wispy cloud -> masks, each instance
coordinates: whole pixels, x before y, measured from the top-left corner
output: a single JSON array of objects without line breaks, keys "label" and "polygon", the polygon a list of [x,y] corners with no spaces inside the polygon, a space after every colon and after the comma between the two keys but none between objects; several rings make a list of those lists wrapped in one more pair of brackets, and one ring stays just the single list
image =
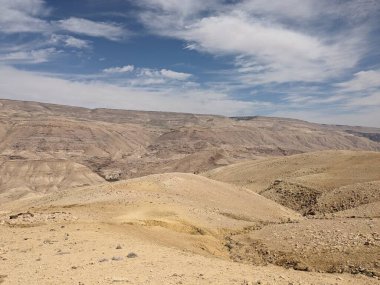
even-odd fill
[{"label": "wispy cloud", "polygon": [[70,54],[80,56],[81,54],[78,50],[90,49],[93,46],[91,41],[69,34],[78,34],[78,35],[104,38],[114,41],[123,39],[128,33],[126,29],[120,25],[112,22],[98,22],[87,19],[70,17],[65,19],[52,21],[48,18],[51,16],[52,11],[44,0],[16,0],[12,1],[4,0],[0,0],[0,61],[9,65],[26,64],[40,64],[57,58],[56,54],[70,53],[70,49],[76,51]]},{"label": "wispy cloud", "polygon": [[[372,107],[376,106],[380,107],[380,90],[369,94],[368,94],[360,96],[351,97],[348,101],[346,105],[347,106],[355,108],[366,107]],[[367,108],[362,108],[365,109]]]},{"label": "wispy cloud", "polygon": [[60,45],[62,45],[66,47],[81,49],[87,49],[91,47],[91,43],[89,41],[66,35],[61,35],[53,34],[47,42],[47,44]]},{"label": "wispy cloud", "polygon": [[[359,26],[355,27],[341,25],[341,29],[333,31],[337,18],[347,23],[354,12],[358,17],[360,9],[362,18],[367,16],[380,7],[377,3],[372,1],[372,5],[362,4],[366,9],[358,7],[354,11],[352,1],[344,5],[334,4],[328,1],[301,0],[277,1],[250,0],[224,3],[212,1],[202,6],[203,1],[185,1],[184,5],[175,1],[143,0],[141,5],[146,8],[140,15],[141,22],[154,33],[165,36],[181,39],[187,42],[187,48],[216,55],[228,55],[236,57],[236,77],[248,85],[276,82],[293,82],[297,81],[320,82],[337,78],[349,69],[355,67],[366,51],[365,41],[368,31]],[[321,16],[328,16],[328,24],[319,25],[322,30],[315,30],[315,21],[321,21]]]},{"label": "wispy cloud", "polygon": [[44,48],[46,49],[41,49],[25,51],[17,51],[4,54],[0,54],[0,62],[4,62],[9,64],[12,63],[34,64],[39,63],[43,63],[48,61],[54,56],[61,52],[60,51],[54,48]]},{"label": "wispy cloud", "polygon": [[[50,11],[44,0],[16,0],[12,1],[4,0],[0,0],[0,33],[6,34],[23,33],[50,33],[56,31],[63,31],[95,37],[102,37],[111,40],[119,40],[126,36],[127,30],[119,24],[114,23],[93,21],[88,19],[72,17],[60,20],[56,22],[47,20],[45,17],[49,15]],[[70,37],[68,40],[69,44],[78,46],[79,42]]]},{"label": "wispy cloud", "polygon": [[188,73],[178,72],[171,70],[165,69],[161,69],[159,72],[162,76],[170,79],[179,80],[185,80],[189,79],[192,75]]},{"label": "wispy cloud", "polygon": [[119,67],[110,67],[102,70],[103,73],[111,75],[116,75],[131,74],[133,71],[134,79],[129,82],[144,84],[161,84],[165,83],[170,80],[181,81],[185,81],[191,78],[192,74],[181,72],[176,71],[168,69],[163,69],[141,68],[137,68],[133,65],[127,65]]},{"label": "wispy cloud", "polygon": [[135,69],[133,65],[125,65],[127,66],[117,67],[112,67],[104,69],[103,70],[104,73],[110,73],[108,74],[117,73],[126,73],[131,72]]},{"label": "wispy cloud", "polygon": [[337,83],[336,86],[338,87],[342,89],[340,90],[347,92],[362,91],[371,90],[375,88],[380,88],[380,70],[369,70],[367,71],[362,71],[355,73],[353,79],[350,80],[345,82]]},{"label": "wispy cloud", "polygon": [[71,17],[67,19],[58,21],[58,26],[63,30],[78,34],[81,34],[94,37],[102,37],[111,40],[119,40],[126,36],[126,29],[117,24],[113,23],[100,22],[96,22],[91,20],[80,18]]},{"label": "wispy cloud", "polygon": [[0,0],[0,33],[4,33],[7,34],[24,32],[31,33],[43,33],[51,30],[51,25],[45,20],[41,18],[49,14],[49,10],[46,6],[44,0],[24,0],[22,1],[18,0],[12,1],[4,0]]}]

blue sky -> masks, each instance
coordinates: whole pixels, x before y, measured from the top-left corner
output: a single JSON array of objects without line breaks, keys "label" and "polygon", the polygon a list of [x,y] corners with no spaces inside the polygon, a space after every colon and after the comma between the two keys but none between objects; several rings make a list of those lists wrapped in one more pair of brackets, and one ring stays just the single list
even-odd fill
[{"label": "blue sky", "polygon": [[380,126],[380,2],[376,0],[228,0],[106,0],[0,0],[0,98],[29,100],[88,107],[97,107],[218,114],[230,116],[257,115],[288,117],[323,123]]}]

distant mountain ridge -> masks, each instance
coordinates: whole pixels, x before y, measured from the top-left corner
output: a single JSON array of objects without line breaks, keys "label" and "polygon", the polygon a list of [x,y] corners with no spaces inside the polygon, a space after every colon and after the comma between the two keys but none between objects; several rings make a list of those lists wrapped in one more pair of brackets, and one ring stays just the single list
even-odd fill
[{"label": "distant mountain ridge", "polygon": [[[380,143],[377,138],[380,134],[380,129],[360,127],[323,125],[290,119],[263,117],[259,116],[234,118],[219,116],[161,112],[91,109],[42,103],[7,100],[0,100],[0,164],[13,160],[24,161],[66,160],[72,163],[81,164],[104,179],[111,181],[173,171],[198,173],[229,164],[264,156],[281,156],[320,150],[336,149],[341,150],[361,150],[380,151]],[[0,185],[0,194],[12,185],[12,181],[2,181]],[[65,167],[56,169],[65,171]]]}]

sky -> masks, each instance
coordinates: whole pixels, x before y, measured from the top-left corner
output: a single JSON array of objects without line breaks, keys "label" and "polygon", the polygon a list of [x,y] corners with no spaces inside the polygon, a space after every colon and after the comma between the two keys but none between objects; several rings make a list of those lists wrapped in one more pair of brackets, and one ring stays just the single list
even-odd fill
[{"label": "sky", "polygon": [[97,108],[184,112],[233,116],[259,115],[294,118],[321,123],[356,125],[380,127],[380,1],[374,0],[127,0],[0,0],[0,98],[43,102]]}]

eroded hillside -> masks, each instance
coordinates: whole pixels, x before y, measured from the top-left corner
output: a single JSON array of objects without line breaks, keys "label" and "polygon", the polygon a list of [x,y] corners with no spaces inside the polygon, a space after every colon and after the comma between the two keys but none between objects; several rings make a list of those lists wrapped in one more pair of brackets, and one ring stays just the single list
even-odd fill
[{"label": "eroded hillside", "polygon": [[[296,120],[260,117],[230,118],[219,116],[156,112],[146,112],[100,109],[92,109],[20,101],[0,100],[0,162],[18,161],[27,164],[31,161],[64,160],[83,165],[106,180],[112,181],[152,174],[176,171],[197,173],[244,160],[270,156],[281,156],[324,149],[355,149],[380,151],[380,144],[375,138],[380,129],[321,125]],[[7,191],[17,187],[11,185],[11,181],[7,181]],[[1,183],[0,191],[5,192],[5,184]]]}]

